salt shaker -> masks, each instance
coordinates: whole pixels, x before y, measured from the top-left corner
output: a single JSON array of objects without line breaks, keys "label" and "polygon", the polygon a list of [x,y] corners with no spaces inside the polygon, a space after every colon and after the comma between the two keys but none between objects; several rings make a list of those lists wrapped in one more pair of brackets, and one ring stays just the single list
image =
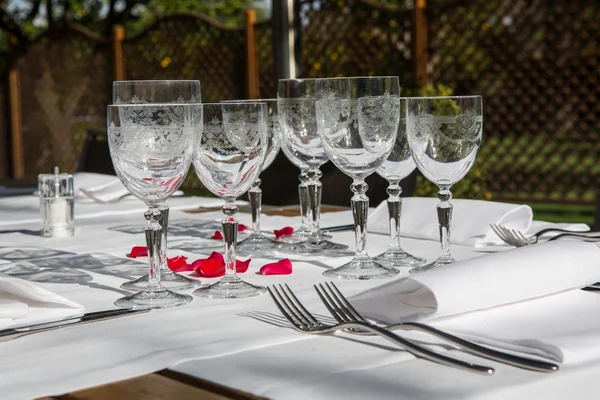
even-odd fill
[{"label": "salt shaker", "polygon": [[71,174],[63,173],[59,173],[58,167],[54,167],[52,174],[40,174],[38,177],[38,187],[40,199],[40,208],[42,228],[40,233],[44,237],[65,237],[74,235],[74,199],[73,178]]}]

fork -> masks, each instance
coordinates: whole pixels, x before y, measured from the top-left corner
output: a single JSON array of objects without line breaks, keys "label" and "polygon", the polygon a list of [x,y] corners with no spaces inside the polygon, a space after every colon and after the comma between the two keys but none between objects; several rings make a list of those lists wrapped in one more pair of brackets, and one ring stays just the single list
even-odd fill
[{"label": "fork", "polygon": [[[437,329],[431,326],[420,323],[412,322],[404,322],[385,327],[385,329],[392,330],[398,329],[422,331],[444,340],[478,356],[525,369],[541,372],[554,372],[559,370],[558,365],[552,363],[505,353],[485,347]],[[337,288],[334,283],[326,283],[324,288],[323,284],[314,285],[315,290],[333,317],[339,322],[355,322],[359,321],[368,324],[376,326],[362,317]],[[363,332],[350,331],[351,333],[362,334],[366,334]]]},{"label": "fork", "polygon": [[279,285],[279,291],[275,285],[267,288],[274,302],[282,314],[292,325],[294,329],[301,332],[320,335],[333,333],[348,328],[361,329],[365,329],[382,337],[400,346],[404,349],[417,357],[441,364],[489,376],[494,373],[494,369],[490,367],[484,366],[453,358],[433,351],[410,341],[382,328],[366,323],[360,321],[352,322],[346,322],[333,325],[324,324],[306,309],[286,284],[284,289],[283,285]]},{"label": "fork", "polygon": [[516,247],[522,247],[528,245],[537,243],[541,236],[549,232],[561,232],[560,234],[548,239],[550,241],[568,237],[578,238],[587,241],[600,241],[600,232],[586,231],[588,232],[575,232],[557,228],[548,228],[541,230],[529,237],[527,237],[519,231],[507,228],[503,226],[495,224],[490,224],[490,226],[497,236],[501,238],[505,242]]}]

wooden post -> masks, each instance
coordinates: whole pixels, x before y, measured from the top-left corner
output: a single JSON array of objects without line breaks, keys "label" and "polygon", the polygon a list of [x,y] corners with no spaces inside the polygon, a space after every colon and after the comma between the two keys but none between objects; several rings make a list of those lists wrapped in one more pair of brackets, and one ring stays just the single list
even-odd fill
[{"label": "wooden post", "polygon": [[428,45],[427,31],[426,4],[426,0],[414,0],[414,7],[412,12],[411,49],[412,73],[416,80],[421,84],[427,84],[427,59],[428,53],[427,49]]},{"label": "wooden post", "polygon": [[246,22],[245,26],[246,38],[245,44],[246,54],[246,95],[248,99],[256,99],[260,97],[259,90],[259,82],[258,61],[254,25],[256,21],[256,12],[252,9],[248,9],[246,12]]},{"label": "wooden post", "polygon": [[124,58],[122,42],[125,36],[125,32],[123,26],[115,25],[113,28],[113,37],[114,59],[114,76],[117,81],[125,80],[125,60]]},{"label": "wooden post", "polygon": [[9,84],[11,123],[12,164],[13,168],[13,177],[16,179],[24,178],[25,175],[22,130],[22,122],[20,76],[20,72],[18,68],[14,66],[9,70]]}]

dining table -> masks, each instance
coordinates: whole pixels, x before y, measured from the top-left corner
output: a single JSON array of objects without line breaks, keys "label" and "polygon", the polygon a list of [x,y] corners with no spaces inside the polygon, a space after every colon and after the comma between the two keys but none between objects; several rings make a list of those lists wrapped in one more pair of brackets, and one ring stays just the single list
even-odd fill
[{"label": "dining table", "polygon": [[[457,358],[492,366],[496,371],[492,376],[480,375],[423,360],[378,337],[355,336],[345,333],[311,335],[297,331],[283,318],[269,294],[243,299],[215,299],[195,297],[190,304],[86,324],[77,324],[0,343],[0,399],[58,399],[81,400],[142,398],[157,399],[563,399],[597,399],[596,380],[600,373],[600,292],[577,290],[576,294],[548,296],[534,305],[500,307],[432,321],[434,327],[460,332],[456,320],[492,331],[500,328],[529,342],[578,344],[558,350],[560,370],[553,373],[539,373],[483,359],[438,341],[428,346]],[[40,237],[39,199],[32,195],[0,197],[0,273],[22,278],[83,306],[86,312],[114,309],[114,301],[130,292],[120,289],[121,284],[147,272],[146,258],[128,258],[132,247],[145,245],[143,232],[145,204],[131,196],[110,204],[78,199],[75,204],[75,235],[68,237]],[[348,251],[331,254],[238,254],[238,259],[251,259],[248,271],[240,275],[248,282],[262,286],[287,285],[313,314],[326,318],[330,315],[315,292],[314,285],[330,281],[321,273],[352,260],[355,234],[351,229],[331,231],[332,241],[350,246]],[[189,262],[207,257],[214,251],[222,251],[222,241],[208,236],[222,218],[220,199],[192,196],[169,198],[170,213],[168,247],[168,257],[185,256]],[[299,227],[298,206],[264,206],[260,229],[268,233],[286,226]],[[334,282],[347,298],[410,275],[405,267],[395,278]],[[441,251],[439,241],[402,237],[404,250],[433,261]],[[353,224],[350,208],[323,205],[320,225],[324,228]],[[516,251],[507,245],[494,249],[479,249],[469,245],[452,244],[453,255],[459,261],[491,256],[497,252]],[[287,257],[292,263],[291,275],[260,275],[261,266]],[[368,232],[368,252],[374,256],[386,250],[389,244],[388,234]],[[204,284],[215,282],[218,278],[198,277],[194,271],[183,274]],[[251,214],[242,206],[238,221],[251,227]],[[545,336],[538,328],[546,324],[562,328]],[[474,287],[478,285],[477,276],[465,277]],[[508,292],[512,285],[501,283]]]}]

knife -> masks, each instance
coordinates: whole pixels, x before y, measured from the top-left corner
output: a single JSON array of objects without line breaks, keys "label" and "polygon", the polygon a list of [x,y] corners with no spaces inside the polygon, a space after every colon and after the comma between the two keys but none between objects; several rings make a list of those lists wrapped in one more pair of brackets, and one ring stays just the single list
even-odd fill
[{"label": "knife", "polygon": [[8,341],[27,335],[35,333],[48,331],[70,326],[89,323],[97,321],[119,318],[129,315],[148,312],[151,309],[112,309],[114,310],[109,310],[87,313],[81,316],[69,318],[57,321],[36,324],[20,327],[6,329],[0,331],[0,342]]}]

